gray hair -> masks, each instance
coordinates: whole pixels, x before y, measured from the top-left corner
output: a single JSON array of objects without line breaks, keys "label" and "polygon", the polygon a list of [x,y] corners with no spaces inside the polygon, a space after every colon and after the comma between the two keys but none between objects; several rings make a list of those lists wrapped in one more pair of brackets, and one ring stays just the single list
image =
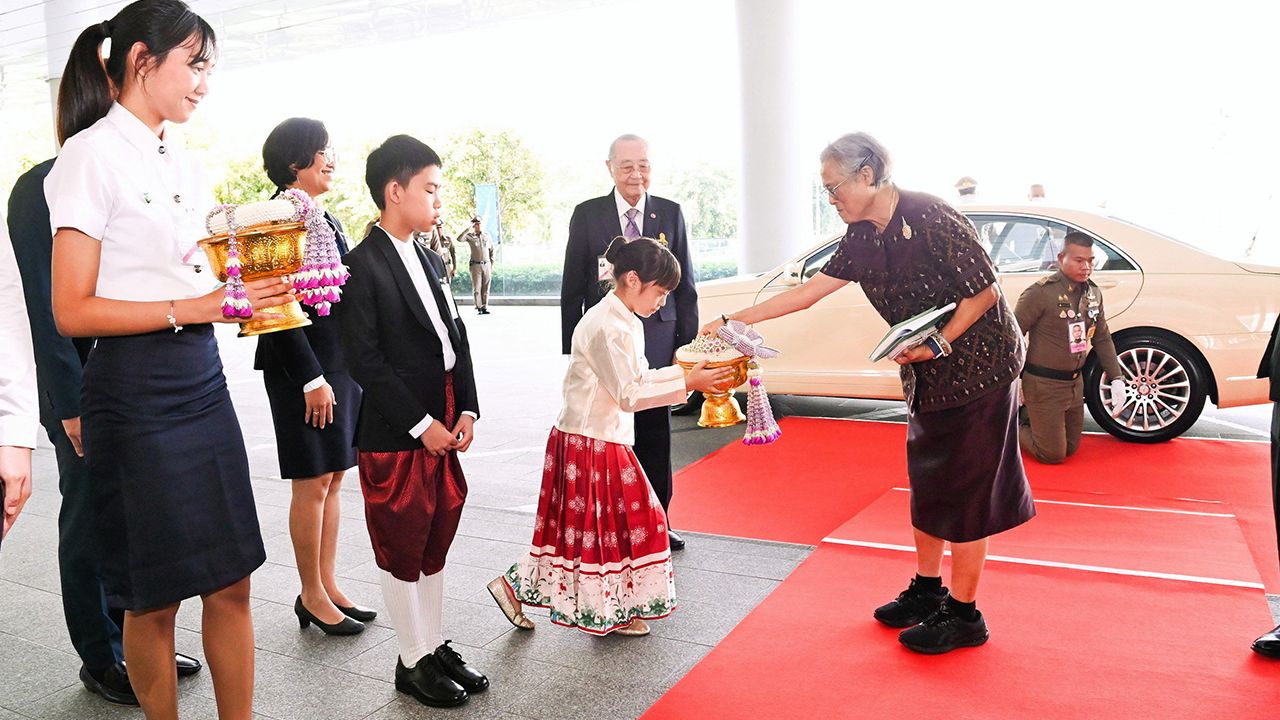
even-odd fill
[{"label": "gray hair", "polygon": [[852,175],[864,166],[871,168],[873,175],[873,186],[878,187],[889,181],[892,173],[892,160],[886,148],[870,135],[863,132],[845,134],[831,143],[821,152],[819,158],[822,163],[832,161],[836,163],[845,175]]},{"label": "gray hair", "polygon": [[644,144],[647,150],[648,142],[643,138],[634,134],[624,134],[617,137],[610,145],[607,160],[612,162],[616,156],[616,147],[619,143],[626,142],[639,142]]}]

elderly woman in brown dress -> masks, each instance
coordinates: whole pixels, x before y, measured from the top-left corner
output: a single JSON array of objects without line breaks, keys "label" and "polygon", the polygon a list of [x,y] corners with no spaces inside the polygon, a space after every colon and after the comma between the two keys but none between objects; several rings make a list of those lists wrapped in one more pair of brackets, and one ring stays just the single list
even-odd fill
[{"label": "elderly woman in brown dress", "polygon": [[[984,643],[989,633],[975,600],[990,536],[1028,521],[1035,513],[1019,450],[1014,382],[1023,364],[1023,350],[1014,316],[998,285],[994,268],[968,220],[945,202],[930,195],[899,189],[889,181],[892,164],[886,148],[864,132],[840,137],[820,154],[822,180],[830,202],[849,225],[845,238],[825,268],[802,285],[726,317],[752,324],[805,309],[851,281],[860,283],[872,305],[890,325],[951,302],[958,303],[934,337],[897,357],[909,412],[907,454],[918,571],[903,593],[873,613],[879,622],[903,630],[898,639],[911,650],[932,654]],[[941,567],[945,544],[950,542],[953,558],[950,591],[941,584]],[[703,332],[715,332],[726,320],[722,316],[703,327]]]}]

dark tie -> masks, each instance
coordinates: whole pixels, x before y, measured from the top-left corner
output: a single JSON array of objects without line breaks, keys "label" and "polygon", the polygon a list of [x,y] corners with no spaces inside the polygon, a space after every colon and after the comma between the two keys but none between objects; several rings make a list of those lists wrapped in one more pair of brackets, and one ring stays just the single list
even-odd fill
[{"label": "dark tie", "polygon": [[623,232],[623,236],[629,240],[633,240],[640,237],[640,231],[634,219],[638,213],[637,209],[633,207],[628,209],[625,213],[627,219],[627,223]]}]

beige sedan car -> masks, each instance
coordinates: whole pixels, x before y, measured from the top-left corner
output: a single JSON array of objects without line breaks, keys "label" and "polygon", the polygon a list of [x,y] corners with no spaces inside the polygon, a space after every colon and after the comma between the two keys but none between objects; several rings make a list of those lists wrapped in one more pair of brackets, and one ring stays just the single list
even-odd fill
[{"label": "beige sedan car", "polygon": [[[1000,284],[1012,307],[1023,290],[1052,271],[1065,234],[1076,229],[1094,237],[1097,260],[1093,279],[1103,290],[1110,328],[1128,381],[1124,407],[1115,418],[1107,409],[1110,391],[1092,354],[1086,364],[1086,401],[1094,419],[1113,436],[1136,442],[1159,442],[1179,436],[1197,420],[1207,398],[1221,408],[1268,402],[1267,385],[1255,375],[1280,307],[1280,268],[1231,262],[1123,220],[1082,210],[1031,205],[972,205],[960,208],[974,225],[1000,274]],[[806,310],[759,324],[759,332],[783,354],[766,365],[771,393],[880,399],[902,399],[897,365],[888,359],[872,363],[867,356],[888,328],[857,284],[850,284]],[[839,244],[840,237],[822,242],[785,265],[761,274],[705,282],[698,285],[700,315],[706,319],[759,302],[806,281],[821,269]]]}]

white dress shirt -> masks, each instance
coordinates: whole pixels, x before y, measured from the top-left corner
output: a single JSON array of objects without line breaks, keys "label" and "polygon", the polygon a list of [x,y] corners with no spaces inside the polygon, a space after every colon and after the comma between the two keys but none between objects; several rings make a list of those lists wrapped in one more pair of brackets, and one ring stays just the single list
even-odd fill
[{"label": "white dress shirt", "polygon": [[208,235],[204,226],[205,216],[215,203],[201,165],[176,144],[158,136],[122,105],[114,104],[106,116],[65,143],[44,184],[53,232],[70,227],[102,242],[96,296],[117,300],[152,301],[198,297],[211,291],[218,285],[202,250],[196,250],[185,263],[183,258],[196,242]]},{"label": "white dress shirt", "polygon": [[[446,373],[455,367],[457,357],[446,326],[430,286],[430,281],[415,248],[415,244],[410,240],[401,240],[379,225],[391,240],[425,308],[432,326],[441,342]],[[434,418],[428,413],[423,419],[409,431],[410,435],[416,438],[421,436],[431,424]],[[476,414],[470,411],[462,412],[476,419]]]},{"label": "white dress shirt", "polygon": [[[626,213],[631,207],[623,197],[621,192],[615,187],[614,194],[619,216],[620,235],[625,235],[625,231],[627,224],[627,220]],[[641,237],[644,235],[644,221],[647,197],[647,193],[643,193],[635,207],[637,211],[635,218],[635,223]]]},{"label": "white dress shirt", "polygon": [[563,384],[563,408],[556,423],[560,431],[629,446],[634,444],[634,413],[639,410],[686,402],[687,395],[682,368],[678,365],[652,370],[645,359],[643,326],[640,319],[611,291],[583,315],[573,334],[570,361]]},{"label": "white dress shirt", "polygon": [[20,275],[4,217],[0,213],[0,306],[4,310],[0,314],[0,445],[35,448],[39,424],[39,412],[36,384],[36,373],[32,342]]}]

